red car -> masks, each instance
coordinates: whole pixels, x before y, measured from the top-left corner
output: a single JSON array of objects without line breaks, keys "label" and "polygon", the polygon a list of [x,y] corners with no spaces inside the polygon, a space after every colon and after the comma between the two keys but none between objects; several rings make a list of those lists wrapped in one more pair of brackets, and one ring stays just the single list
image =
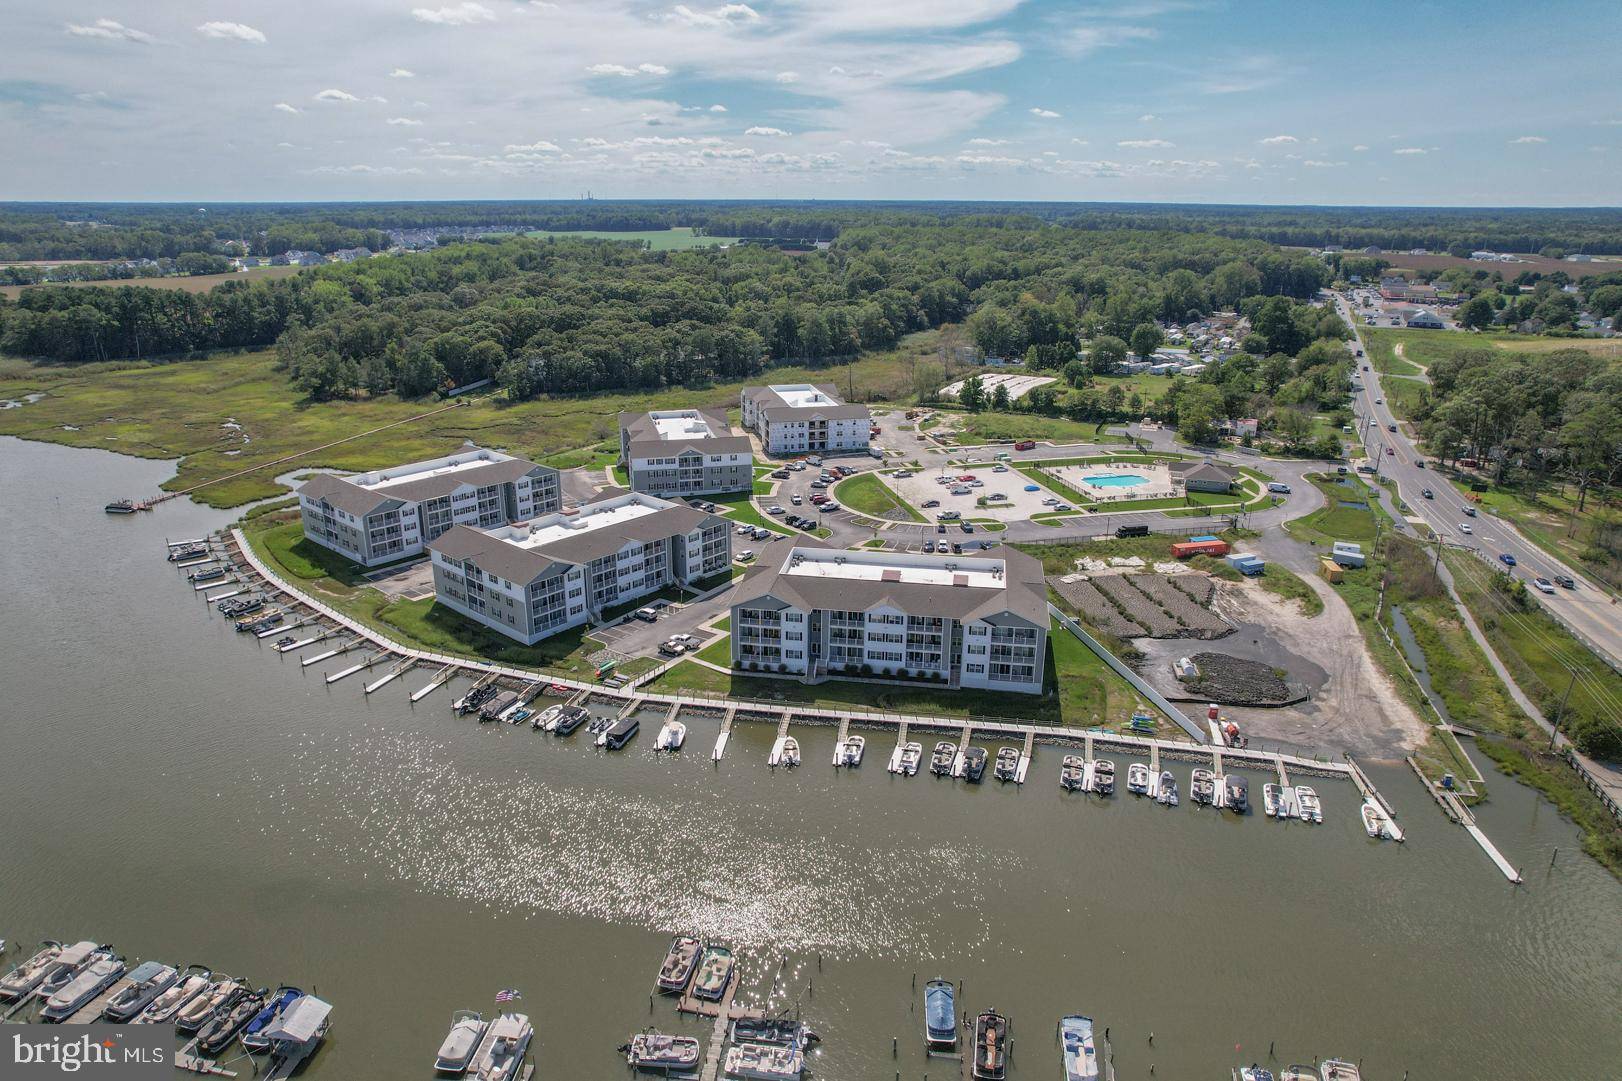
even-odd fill
[{"label": "red car", "polygon": [[1021,451],[1034,450],[1036,444],[1034,440],[1025,440],[1014,443],[1014,450]]}]

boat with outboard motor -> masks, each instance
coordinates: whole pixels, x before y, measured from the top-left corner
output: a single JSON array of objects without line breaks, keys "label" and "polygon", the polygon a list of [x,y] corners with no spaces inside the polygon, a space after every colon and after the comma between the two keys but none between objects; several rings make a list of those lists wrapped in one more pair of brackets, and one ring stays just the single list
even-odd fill
[{"label": "boat with outboard motor", "polygon": [[547,730],[561,736],[569,736],[584,723],[591,719],[591,714],[585,707],[577,705],[567,705],[562,708],[554,720],[548,722]]},{"label": "boat with outboard motor", "polygon": [[728,1077],[754,1079],[758,1081],[798,1081],[804,1070],[804,1052],[799,1049],[778,1045],[751,1043],[739,1043],[728,1049],[724,1061],[724,1071]]},{"label": "boat with outboard motor", "polygon": [[1196,767],[1191,774],[1191,800],[1198,805],[1212,805],[1215,800],[1215,774],[1210,770]]},{"label": "boat with outboard motor", "polygon": [[701,949],[700,941],[693,936],[679,935],[673,939],[662,963],[656,982],[660,990],[667,993],[679,993],[687,987],[697,965]]},{"label": "boat with outboard motor", "polygon": [[1297,785],[1295,789],[1296,802],[1298,815],[1302,821],[1317,824],[1323,821],[1321,800],[1313,788],[1305,785]]},{"label": "boat with outboard motor", "polygon": [[597,746],[610,750],[617,750],[625,746],[639,731],[639,722],[634,713],[617,720],[598,736]]},{"label": "boat with outboard motor", "polygon": [[226,1049],[264,1007],[269,993],[266,987],[239,997],[231,1007],[218,1010],[200,1030],[197,1039],[198,1049],[209,1056],[217,1055]]},{"label": "boat with outboard motor", "polygon": [[957,748],[955,744],[949,741],[939,741],[935,746],[930,763],[930,773],[939,776],[945,776],[950,774],[957,755]]},{"label": "boat with outboard motor", "polygon": [[1263,803],[1264,813],[1266,817],[1274,818],[1282,816],[1283,803],[1280,785],[1270,782],[1263,785]]},{"label": "boat with outboard motor", "polygon": [[547,729],[553,725],[564,707],[561,702],[547,707],[534,713],[529,719],[533,729],[538,730]]},{"label": "boat with outboard motor", "polygon": [[1115,767],[1113,761],[1105,759],[1097,759],[1093,765],[1093,790],[1099,794],[1105,796],[1113,795],[1115,791]]},{"label": "boat with outboard motor", "polygon": [[980,747],[972,746],[963,751],[962,777],[968,782],[977,784],[982,782],[989,756],[987,751]]},{"label": "boat with outboard motor", "polygon": [[132,1021],[155,999],[179,981],[181,972],[175,967],[158,961],[146,961],[130,971],[115,994],[102,1010],[101,1020],[111,1023],[124,1023]]},{"label": "boat with outboard motor", "polygon": [[53,940],[46,940],[38,951],[25,961],[19,962],[0,980],[0,1001],[16,1001],[33,992],[55,966],[64,948],[62,944]]},{"label": "boat with outboard motor", "polygon": [[196,1033],[219,1014],[232,1008],[253,990],[245,981],[227,976],[217,976],[204,991],[189,1002],[175,1015],[175,1026],[180,1033]]},{"label": "boat with outboard motor", "polygon": [[461,1076],[471,1067],[488,1028],[488,1023],[477,1011],[456,1011],[452,1016],[452,1024],[436,1055],[434,1069],[436,1074],[442,1076]]},{"label": "boat with outboard motor", "polygon": [[924,996],[925,1014],[925,1035],[926,1049],[931,1053],[950,1053],[956,1051],[958,1035],[954,985],[948,980],[937,978],[926,983]]},{"label": "boat with outboard motor", "polygon": [[1085,759],[1079,755],[1066,755],[1063,759],[1060,777],[1061,788],[1072,791],[1083,789],[1085,784],[1086,766]]},{"label": "boat with outboard motor", "polygon": [[680,749],[684,742],[687,732],[687,726],[682,722],[672,718],[664,723],[656,739],[655,746],[655,751],[675,751]]},{"label": "boat with outboard motor", "polygon": [[777,764],[789,768],[797,767],[801,761],[801,753],[797,739],[791,736],[784,736],[781,741]]},{"label": "boat with outboard motor", "polygon": [[1069,1015],[1060,1019],[1059,1026],[1062,1060],[1066,1081],[1098,1081],[1101,1075],[1094,1037],[1093,1019],[1082,1015]]},{"label": "boat with outboard motor", "polygon": [[1235,1068],[1233,1072],[1234,1081],[1274,1081],[1274,1076],[1271,1070],[1254,1063],[1250,1066]]},{"label": "boat with outboard motor", "polygon": [[1248,784],[1242,776],[1231,774],[1223,776],[1224,806],[1235,813],[1242,815],[1249,813],[1248,792]]},{"label": "boat with outboard motor", "polygon": [[858,735],[849,735],[837,746],[835,764],[841,766],[853,768],[860,766],[865,750],[865,737]]},{"label": "boat with outboard motor", "polygon": [[182,1009],[211,985],[212,973],[205,967],[193,965],[188,967],[180,973],[175,983],[151,1000],[133,1020],[131,1024],[166,1024],[174,1020]]},{"label": "boat with outboard motor", "polygon": [[637,1069],[659,1073],[681,1072],[688,1073],[698,1066],[700,1055],[700,1042],[692,1037],[671,1035],[652,1031],[636,1034],[629,1042],[619,1048],[625,1055],[628,1064]]},{"label": "boat with outboard motor", "polygon": [[1017,779],[1020,756],[1019,748],[1011,746],[1002,746],[997,752],[993,768],[994,779],[1005,782]]},{"label": "boat with outboard motor", "polygon": [[1163,770],[1160,775],[1156,798],[1157,802],[1166,806],[1178,806],[1179,800],[1178,786],[1174,774],[1169,770]]},{"label": "boat with outboard motor", "polygon": [[486,1040],[476,1058],[471,1075],[477,1081],[514,1081],[519,1073],[533,1035],[533,1029],[526,1014],[504,1013],[491,1022]]},{"label": "boat with outboard motor", "polygon": [[269,1049],[270,1041],[266,1034],[273,1024],[299,999],[305,994],[301,989],[285,985],[279,987],[241,1033],[241,1045],[250,1052],[261,1052]]},{"label": "boat with outboard motor", "polygon": [[734,962],[732,951],[724,946],[712,943],[705,946],[696,972],[693,978],[691,993],[696,998],[718,1001],[723,997],[733,974]]},{"label": "boat with outboard motor", "polygon": [[740,1017],[730,1023],[728,1036],[732,1042],[748,1042],[780,1045],[804,1049],[821,1040],[820,1036],[811,1030],[804,1022],[784,1017],[768,1018]]},{"label": "boat with outboard motor", "polygon": [[1345,1060],[1331,1059],[1320,1062],[1318,1067],[1322,1077],[1322,1081],[1361,1081],[1360,1068],[1355,1064]]},{"label": "boat with outboard motor", "polygon": [[44,1000],[63,988],[79,973],[94,961],[111,954],[110,947],[100,946],[90,941],[81,941],[62,948],[55,960],[35,989],[38,996]]},{"label": "boat with outboard motor", "polygon": [[900,748],[896,768],[892,771],[907,776],[914,776],[918,771],[922,758],[922,748],[919,742],[908,742]]},{"label": "boat with outboard motor", "polygon": [[1279,1073],[1279,1081],[1322,1081],[1317,1069],[1311,1066],[1292,1064]]},{"label": "boat with outboard motor", "polygon": [[1146,795],[1149,789],[1150,773],[1148,766],[1143,763],[1133,763],[1128,767],[1127,778],[1127,790],[1134,795]]},{"label": "boat with outboard motor", "polygon": [[125,961],[109,950],[98,950],[95,956],[62,987],[49,996],[40,1014],[41,1022],[56,1023],[67,1020],[114,984],[127,971]]},{"label": "boat with outboard motor", "polygon": [[970,1076],[978,1081],[1003,1081],[1007,1074],[1008,1056],[1008,1020],[991,1008],[978,1015],[974,1029],[975,1033]]}]

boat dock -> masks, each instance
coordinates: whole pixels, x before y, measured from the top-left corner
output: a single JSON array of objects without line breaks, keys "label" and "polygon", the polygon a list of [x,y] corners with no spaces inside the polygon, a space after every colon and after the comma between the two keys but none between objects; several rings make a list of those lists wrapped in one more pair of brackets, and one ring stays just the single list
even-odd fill
[{"label": "boat dock", "polygon": [[446,664],[441,667],[429,681],[421,688],[413,692],[410,697],[410,702],[414,704],[426,697],[445,683],[456,673],[455,665]]},{"label": "boat dock", "polygon": [[1033,758],[1034,746],[1034,733],[1026,732],[1020,758],[1015,777],[1016,783],[1021,784],[1025,783],[1029,767]]},{"label": "boat dock", "polygon": [[726,710],[718,736],[711,755],[712,761],[718,762],[722,759],[731,731],[737,711],[737,706],[729,706]]},{"label": "boat dock", "polygon": [[[1466,830],[1510,883],[1519,884],[1523,881],[1519,872],[1496,847],[1480,828],[1471,809],[1457,793],[1434,783],[1426,777],[1415,760],[1410,756],[1407,761],[1423,785],[1447,816]],[[1401,839],[1400,831],[1394,839]],[[1380,800],[1380,806],[1385,806],[1384,801]],[[1390,828],[1396,829],[1394,821]]]},{"label": "boat dock", "polygon": [[901,760],[903,748],[908,741],[908,723],[904,720],[898,725],[896,744],[889,761],[888,770],[892,773],[901,773]]},{"label": "boat dock", "polygon": [[735,997],[742,977],[736,965],[720,1000],[713,1002],[696,998],[690,991],[685,991],[677,1002],[678,1012],[715,1019],[700,1076],[703,1081],[717,1081],[729,1027],[732,1021],[743,1019],[764,1019],[766,1013],[760,1009],[736,1006]]}]

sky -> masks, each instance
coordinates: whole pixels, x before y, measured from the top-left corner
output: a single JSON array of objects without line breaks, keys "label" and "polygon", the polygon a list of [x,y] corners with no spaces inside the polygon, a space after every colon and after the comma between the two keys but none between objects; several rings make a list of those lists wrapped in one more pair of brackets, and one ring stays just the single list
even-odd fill
[{"label": "sky", "polygon": [[197,200],[636,198],[1014,199],[1395,205],[1616,205],[1622,202],[1622,79],[1615,75],[1622,5],[1554,0],[1546,4],[1155,0],[1106,4],[1028,0],[755,0],[723,3],[622,0],[0,0],[0,199]]}]

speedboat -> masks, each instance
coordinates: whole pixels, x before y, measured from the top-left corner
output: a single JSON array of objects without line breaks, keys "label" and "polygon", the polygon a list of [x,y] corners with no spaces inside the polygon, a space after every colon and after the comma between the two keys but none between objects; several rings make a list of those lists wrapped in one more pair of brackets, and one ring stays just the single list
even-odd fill
[{"label": "speedboat", "polygon": [[919,742],[907,742],[901,749],[898,761],[897,771],[907,776],[914,776],[918,771],[922,756],[922,748]]},{"label": "speedboat", "polygon": [[1283,805],[1280,787],[1277,783],[1266,783],[1263,787],[1264,814],[1268,817],[1280,817]]},{"label": "speedboat", "polygon": [[957,1023],[954,986],[949,980],[933,979],[926,984],[924,996],[926,1049],[931,1052],[953,1052],[957,1045]]},{"label": "speedboat", "polygon": [[1101,1075],[1095,1046],[1092,1019],[1081,1014],[1062,1017],[1059,1024],[1065,1081],[1096,1081]]},{"label": "speedboat", "polygon": [[1320,1062],[1319,1067],[1323,1081],[1361,1081],[1360,1070],[1356,1065],[1348,1061],[1331,1059]]},{"label": "speedboat", "polygon": [[1113,795],[1115,790],[1115,768],[1112,760],[1100,759],[1094,762],[1094,779],[1093,790],[1102,795],[1106,796]]},{"label": "speedboat", "polygon": [[672,719],[665,722],[658,735],[655,745],[655,750],[671,751],[679,750],[684,742],[687,731],[686,725],[680,721]]},{"label": "speedboat", "polygon": [[1085,761],[1083,757],[1078,755],[1068,755],[1063,758],[1060,779],[1061,787],[1072,791],[1081,789],[1084,785],[1085,779]]},{"label": "speedboat", "polygon": [[503,1013],[491,1023],[488,1037],[474,1064],[472,1075],[477,1081],[512,1081],[517,1077],[533,1035],[533,1029],[526,1015],[517,1013]]},{"label": "speedboat", "polygon": [[1372,838],[1381,838],[1384,833],[1384,818],[1371,801],[1367,800],[1361,806],[1361,814],[1367,834]]},{"label": "speedboat", "polygon": [[1191,778],[1191,798],[1196,804],[1205,805],[1213,805],[1215,798],[1215,774],[1209,769],[1197,768],[1192,771]]},{"label": "speedboat", "polygon": [[1177,806],[1179,802],[1177,783],[1174,774],[1169,770],[1163,770],[1160,775],[1158,790],[1156,798],[1160,804],[1168,806]]},{"label": "speedboat", "polygon": [[560,703],[545,708],[535,713],[530,719],[532,728],[536,730],[547,729],[554,725],[564,706]]},{"label": "speedboat", "polygon": [[616,721],[616,717],[612,715],[592,717],[587,725],[588,734],[600,736],[613,727]]},{"label": "speedboat", "polygon": [[303,997],[305,993],[297,988],[283,985],[276,991],[243,1030],[241,1037],[242,1047],[252,1053],[270,1049],[270,1041],[266,1033],[294,1002]]},{"label": "speedboat", "polygon": [[1321,823],[1323,819],[1320,799],[1312,787],[1301,785],[1295,788],[1296,799],[1299,817],[1305,822],[1316,823]]},{"label": "speedboat", "polygon": [[62,948],[35,989],[40,998],[47,998],[67,985],[77,974],[102,955],[111,955],[106,947],[98,947],[96,943],[89,941],[81,941]]},{"label": "speedboat", "polygon": [[136,1024],[164,1024],[174,1020],[184,1006],[200,995],[210,986],[211,974],[207,969],[200,966],[190,966],[179,975],[177,981],[150,1002],[131,1023]]},{"label": "speedboat", "polygon": [[33,956],[13,967],[0,981],[0,1000],[15,1001],[32,992],[46,977],[55,965],[63,949],[62,944],[48,939]]},{"label": "speedboat", "polygon": [[865,749],[865,737],[858,735],[850,735],[839,745],[836,763],[837,765],[854,768],[860,765]]},{"label": "speedboat", "polygon": [[1245,814],[1249,813],[1248,794],[1248,785],[1244,778],[1238,775],[1226,775],[1223,780],[1225,797],[1225,806],[1238,814]]},{"label": "speedboat", "polygon": [[1133,763],[1129,766],[1127,780],[1127,790],[1134,795],[1146,795],[1149,789],[1150,773],[1147,765],[1143,763]]},{"label": "speedboat", "polygon": [[591,714],[584,706],[570,705],[562,708],[554,721],[549,722],[548,730],[560,736],[567,736],[571,734],[583,723],[590,719]]},{"label": "speedboat", "polygon": [[1004,746],[998,749],[993,769],[993,774],[996,779],[1004,782],[1016,779],[1020,757],[1020,750],[1012,746]]},{"label": "speedboat", "polygon": [[1279,1081],[1323,1081],[1315,1067],[1292,1064],[1279,1073]]},{"label": "speedboat", "polygon": [[176,1029],[182,1033],[195,1033],[220,1013],[230,1010],[252,990],[244,981],[229,977],[221,977],[212,982],[205,990],[183,1006],[175,1016]]},{"label": "speedboat", "polygon": [[1269,1070],[1256,1064],[1250,1066],[1238,1068],[1234,1070],[1235,1081],[1274,1081],[1274,1074]]},{"label": "speedboat", "polygon": [[180,972],[175,967],[158,961],[146,961],[130,972],[117,992],[102,1011],[101,1020],[113,1023],[124,1023],[134,1020],[152,1001],[180,981]]},{"label": "speedboat", "polygon": [[241,996],[232,1006],[219,1010],[201,1030],[198,1036],[198,1048],[205,1054],[216,1055],[225,1050],[242,1030],[255,1018],[264,1007],[269,990],[262,988],[257,991]]},{"label": "speedboat", "polygon": [[963,753],[963,771],[962,775],[969,783],[978,783],[982,781],[988,759],[988,753],[984,748],[971,746]]},{"label": "speedboat", "polygon": [[1008,1054],[1007,1019],[993,1010],[986,1010],[976,1017],[975,1038],[971,1068],[971,1077],[980,1081],[1002,1081],[1006,1076]]},{"label": "speedboat", "polygon": [[731,949],[715,944],[706,944],[692,983],[692,994],[697,998],[718,1001],[723,997],[733,974],[734,961]]},{"label": "speedboat", "polygon": [[777,1018],[763,1018],[741,1017],[731,1022],[729,1035],[732,1042],[740,1043],[744,1042],[774,1044],[804,1049],[821,1040],[820,1036],[809,1029],[804,1022],[781,1017]]},{"label": "speedboat", "polygon": [[930,772],[938,776],[948,775],[951,771],[957,752],[956,744],[948,741],[941,741],[936,744],[931,759]]},{"label": "speedboat", "polygon": [[701,946],[699,940],[691,936],[677,936],[672,941],[659,972],[657,983],[662,992],[679,993],[685,989],[692,976],[697,963]]},{"label": "speedboat", "polygon": [[41,1020],[47,1022],[61,1022],[67,1020],[114,984],[126,971],[125,961],[105,949],[61,988],[49,997],[40,1015]]},{"label": "speedboat", "polygon": [[452,1014],[452,1025],[437,1053],[434,1066],[436,1074],[446,1076],[461,1076],[470,1068],[489,1025],[478,1012],[470,1011],[458,1011]]},{"label": "speedboat", "polygon": [[636,1034],[624,1048],[627,1063],[635,1068],[658,1072],[680,1071],[687,1072],[696,1069],[700,1055],[700,1044],[697,1039],[685,1036],[676,1036],[655,1032]]},{"label": "speedboat", "polygon": [[798,1081],[804,1070],[804,1054],[802,1050],[785,1046],[753,1043],[740,1043],[728,1049],[724,1062],[724,1071],[728,1077],[755,1079],[762,1081]]},{"label": "speedboat", "polygon": [[783,737],[779,758],[779,764],[786,767],[797,767],[801,761],[801,755],[798,741],[793,737]]}]

